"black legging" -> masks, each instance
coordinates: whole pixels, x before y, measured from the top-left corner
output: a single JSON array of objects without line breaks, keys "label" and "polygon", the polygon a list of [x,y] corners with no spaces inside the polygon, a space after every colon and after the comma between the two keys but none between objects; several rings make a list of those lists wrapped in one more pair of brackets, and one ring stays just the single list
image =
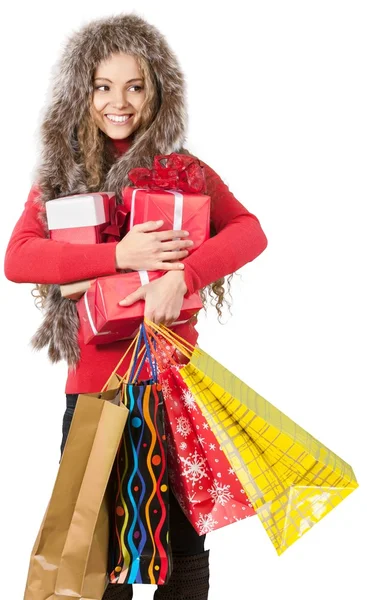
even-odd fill
[{"label": "black legging", "polygon": [[[170,513],[170,531],[172,551],[173,555],[189,556],[203,553],[204,549],[205,535],[199,536],[191,524],[186,517],[171,490],[169,491]],[[63,452],[77,400],[79,394],[66,394],[66,410],[63,419],[62,431],[61,456]]]}]

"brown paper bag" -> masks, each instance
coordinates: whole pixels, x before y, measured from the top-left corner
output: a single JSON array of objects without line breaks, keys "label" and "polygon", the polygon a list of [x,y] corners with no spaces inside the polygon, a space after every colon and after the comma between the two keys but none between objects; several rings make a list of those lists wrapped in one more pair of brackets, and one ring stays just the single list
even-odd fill
[{"label": "brown paper bag", "polygon": [[122,403],[120,391],[121,380],[116,374],[111,380],[107,392],[79,396],[51,497],[32,551],[25,592],[23,600],[67,600],[71,599],[100,600],[108,583],[107,572],[108,543],[109,535],[108,486],[111,471],[129,411]]}]

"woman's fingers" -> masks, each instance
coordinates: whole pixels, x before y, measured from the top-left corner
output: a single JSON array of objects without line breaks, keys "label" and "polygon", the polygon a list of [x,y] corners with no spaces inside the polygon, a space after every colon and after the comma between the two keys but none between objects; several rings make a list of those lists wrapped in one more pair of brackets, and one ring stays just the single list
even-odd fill
[{"label": "woman's fingers", "polygon": [[119,300],[119,305],[122,306],[129,306],[140,300],[144,299],[146,291],[145,290],[143,285],[136,290],[130,294],[120,301]]},{"label": "woman's fingers", "polygon": [[154,231],[158,229],[162,226],[164,222],[163,220],[158,220],[160,221],[149,221],[133,226],[132,230],[139,232],[145,233],[146,232],[150,232]]},{"label": "woman's fingers", "polygon": [[172,240],[176,238],[186,238],[189,234],[189,232],[185,230],[170,230],[166,231],[156,232],[156,238],[161,241],[165,241]]},{"label": "woman's fingers", "polygon": [[172,250],[173,251],[160,252],[157,256],[158,260],[164,261],[179,260],[188,256],[188,251],[186,250],[182,250],[178,251]]},{"label": "woman's fingers", "polygon": [[157,263],[154,269],[159,270],[171,271],[178,270],[183,270],[184,268],[184,264],[179,262],[175,262],[169,263],[171,262],[162,262],[164,261]]},{"label": "woman's fingers", "polygon": [[177,319],[177,317],[168,316],[154,313],[149,313],[144,316],[149,320],[158,325],[162,324],[168,326],[175,322]]},{"label": "woman's fingers", "polygon": [[193,245],[194,242],[191,240],[179,240],[175,241],[167,241],[161,244],[161,246],[164,251],[177,250],[188,248]]}]

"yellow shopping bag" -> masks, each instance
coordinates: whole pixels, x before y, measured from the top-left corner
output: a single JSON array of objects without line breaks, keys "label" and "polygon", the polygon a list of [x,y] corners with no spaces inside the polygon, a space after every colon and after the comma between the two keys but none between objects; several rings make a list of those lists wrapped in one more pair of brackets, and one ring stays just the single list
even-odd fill
[{"label": "yellow shopping bag", "polygon": [[[282,553],[353,491],[358,485],[352,467],[202,350],[195,349],[191,354],[189,363],[180,369],[180,373],[195,399],[248,496],[278,554]],[[185,341],[179,340],[168,328],[154,326],[156,330],[180,350],[185,352]]]}]

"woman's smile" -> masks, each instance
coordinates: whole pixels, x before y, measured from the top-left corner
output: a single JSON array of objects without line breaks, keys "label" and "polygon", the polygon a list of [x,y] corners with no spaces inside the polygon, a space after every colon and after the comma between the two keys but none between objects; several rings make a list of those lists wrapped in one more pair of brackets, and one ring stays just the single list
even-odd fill
[{"label": "woman's smile", "polygon": [[105,115],[104,115],[107,121],[112,124],[118,126],[122,126],[127,124],[127,123],[131,122],[133,116],[132,114],[126,115],[120,115],[122,116],[114,115],[109,113]]}]

